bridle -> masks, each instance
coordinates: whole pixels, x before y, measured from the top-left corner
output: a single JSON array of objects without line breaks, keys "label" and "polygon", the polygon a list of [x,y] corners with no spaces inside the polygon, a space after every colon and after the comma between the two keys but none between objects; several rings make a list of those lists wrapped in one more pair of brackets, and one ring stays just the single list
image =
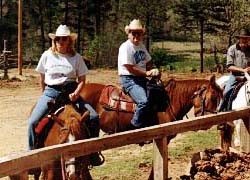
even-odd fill
[{"label": "bridle", "polygon": [[[75,168],[76,164],[79,161],[75,158],[71,158],[66,160],[62,154],[60,161],[61,161],[62,175],[63,180],[70,179],[72,172],[73,172],[77,174],[77,171],[81,171],[78,169],[78,170]],[[63,138],[63,140],[59,140],[61,141],[58,143],[72,142],[76,140],[74,135],[72,133],[70,127],[69,127],[66,125],[59,124],[61,125],[60,132],[65,132],[67,134],[67,138]],[[58,110],[55,111],[54,115],[59,116],[59,114],[63,112],[65,108],[65,106],[63,106],[58,109]],[[78,112],[77,108],[73,105],[74,109]],[[81,162],[80,160],[79,162]]]},{"label": "bridle", "polygon": [[[206,107],[207,95],[206,97],[207,93],[207,88],[206,86],[202,86],[198,91],[196,91],[192,97],[193,101],[195,98],[196,97],[198,97],[201,103],[200,104],[200,108],[196,109],[195,114],[194,112],[195,116],[202,116],[206,114],[204,113],[208,113],[215,114],[218,112],[216,108],[216,110],[209,109]],[[217,100],[217,106],[216,106],[217,108],[220,102],[220,98],[219,101],[217,97],[216,102]]]}]

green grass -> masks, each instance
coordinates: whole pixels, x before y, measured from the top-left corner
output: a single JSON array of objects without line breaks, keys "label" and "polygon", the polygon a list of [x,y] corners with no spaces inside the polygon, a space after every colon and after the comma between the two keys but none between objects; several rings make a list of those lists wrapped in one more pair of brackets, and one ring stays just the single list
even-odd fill
[{"label": "green grass", "polygon": [[[179,72],[185,73],[192,72],[199,72],[201,64],[200,59],[200,46],[199,42],[180,42],[166,41],[164,42],[158,42],[153,44],[152,48],[152,52],[156,49],[166,50],[165,51],[167,55],[166,59],[162,60],[162,64],[161,69],[166,71]],[[216,64],[214,58],[214,54],[210,52],[210,53],[204,51],[204,72],[211,72]],[[218,60],[221,65],[225,62],[225,56],[222,54],[218,53]]]},{"label": "green grass", "polygon": [[170,148],[169,152],[169,156],[175,158],[179,159],[177,158],[189,157],[192,153],[204,150],[205,148],[207,149],[214,148],[219,146],[218,131],[214,128],[211,129],[206,131],[190,132],[186,132],[185,135],[180,141],[176,142],[176,147],[172,148]]},{"label": "green grass", "polygon": [[[103,152],[106,160],[105,164],[100,167],[96,167],[90,171],[94,179],[95,180],[105,179],[110,180],[118,180],[139,179],[143,172],[143,168],[140,168],[140,164],[147,167],[152,164],[153,150],[153,145],[149,144],[142,147],[135,145],[131,145],[109,150]],[[216,128],[212,128],[206,131],[190,132],[183,133],[172,140],[169,145],[169,158],[175,160],[179,160],[183,159],[187,161],[191,158],[193,153],[201,151],[206,149],[217,148],[219,145],[218,133]]]}]

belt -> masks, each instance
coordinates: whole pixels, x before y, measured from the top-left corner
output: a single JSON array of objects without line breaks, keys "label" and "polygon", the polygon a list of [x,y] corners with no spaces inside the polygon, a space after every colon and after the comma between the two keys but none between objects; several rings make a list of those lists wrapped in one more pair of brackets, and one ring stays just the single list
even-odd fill
[{"label": "belt", "polygon": [[47,86],[56,90],[61,91],[63,89],[64,85],[64,84],[60,85],[47,85]]},{"label": "belt", "polygon": [[129,75],[120,75],[121,78],[126,77],[136,80],[146,80],[147,78],[143,76],[139,76]]},{"label": "belt", "polygon": [[70,82],[65,82],[64,84],[56,85],[47,85],[47,86],[56,90],[61,91],[62,89],[66,89],[66,90],[74,88],[72,89],[76,89],[77,87],[77,82],[73,81],[68,81]]}]

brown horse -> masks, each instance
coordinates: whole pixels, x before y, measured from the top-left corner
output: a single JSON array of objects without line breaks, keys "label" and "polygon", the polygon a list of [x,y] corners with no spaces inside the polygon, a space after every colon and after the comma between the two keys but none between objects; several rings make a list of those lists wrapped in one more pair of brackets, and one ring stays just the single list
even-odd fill
[{"label": "brown horse", "polygon": [[[49,146],[63,143],[68,142],[77,141],[75,140],[85,139],[89,138],[88,130],[85,124],[85,120],[89,117],[89,111],[85,111],[82,116],[76,109],[74,104],[67,104],[60,108],[54,113],[50,115],[50,119],[53,120],[52,125],[46,138],[45,138],[43,146]],[[53,161],[45,164],[41,167],[42,173],[42,180],[63,180],[67,179],[74,180],[93,180],[89,172],[90,159],[89,154],[88,156],[84,156],[73,158],[68,159],[62,156],[61,159],[56,159]],[[28,180],[28,172],[22,172],[22,173],[10,176],[10,180]],[[39,180],[40,174],[40,168],[39,168],[29,170],[29,174],[34,175],[34,180]],[[48,102],[48,106],[53,106],[52,102]]]},{"label": "brown horse", "polygon": [[[157,113],[157,120],[150,124],[156,124],[169,122],[178,120],[182,119],[188,113],[190,109],[194,106],[195,115],[202,115],[217,112],[217,106],[219,102],[222,97],[222,89],[216,84],[215,80],[215,76],[211,76],[210,80],[181,80],[177,81],[172,79],[167,82],[164,88],[170,98],[166,101],[167,105],[165,111]],[[106,86],[102,84],[90,83],[85,85],[81,92],[81,97],[93,106],[96,110],[100,116],[100,127],[104,132],[108,133],[112,133],[124,131],[129,130],[129,126],[133,115],[133,113],[129,113],[120,111],[114,111],[107,109],[100,104],[99,101],[102,91]]]},{"label": "brown horse", "polygon": [[[89,111],[85,111],[82,115],[76,110],[72,104],[67,104],[58,110],[56,113],[51,115],[51,119],[53,119],[54,123],[48,134],[48,135],[44,142],[44,146],[49,146],[78,140],[83,139],[88,139],[88,132],[87,128],[85,124],[85,120],[89,117]],[[55,180],[66,179],[77,180],[75,179],[93,180],[89,172],[88,166],[90,165],[90,161],[89,156],[80,157],[67,159],[65,157],[61,157],[61,159],[57,159],[54,161],[47,164],[42,167],[43,177],[41,177],[45,180]]]}]

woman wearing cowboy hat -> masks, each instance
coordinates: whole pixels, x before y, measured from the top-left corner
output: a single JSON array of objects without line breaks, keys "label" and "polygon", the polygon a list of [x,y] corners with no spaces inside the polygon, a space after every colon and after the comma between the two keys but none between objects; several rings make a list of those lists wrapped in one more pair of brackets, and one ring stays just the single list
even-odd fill
[{"label": "woman wearing cowboy hat", "polygon": [[[28,136],[28,147],[30,150],[34,149],[35,141],[35,133],[34,128],[43,117],[47,114],[49,110],[47,104],[47,102],[52,100],[59,99],[60,95],[63,96],[62,92],[66,92],[69,96],[68,98],[63,97],[73,102],[77,102],[80,107],[88,109],[90,112],[90,117],[86,124],[89,128],[90,132],[90,137],[99,137],[99,116],[93,108],[88,104],[83,101],[79,96],[81,90],[85,83],[86,75],[88,72],[87,66],[85,64],[80,54],[76,52],[74,48],[75,42],[77,35],[76,33],[71,33],[69,29],[66,25],[60,25],[57,29],[55,34],[49,32],[49,36],[52,41],[52,46],[42,54],[36,69],[40,74],[40,78],[41,88],[43,93],[38,100],[38,101],[33,110],[29,119]],[[96,161],[94,165],[100,165]]]},{"label": "woman wearing cowboy hat", "polygon": [[150,66],[151,62],[151,57],[142,42],[143,38],[143,34],[145,33],[145,29],[141,23],[139,19],[134,19],[130,24],[125,27],[125,31],[128,36],[128,40],[121,44],[119,49],[118,60],[118,73],[120,77],[120,83],[124,90],[130,95],[137,105],[134,115],[131,121],[131,125],[130,129],[139,128],[144,126],[147,124],[146,119],[149,105],[148,100],[146,94],[146,88],[147,76],[159,76],[159,70],[157,69],[147,70],[146,66],[151,68]]},{"label": "woman wearing cowboy hat", "polygon": [[230,72],[229,79],[226,84],[223,94],[223,100],[220,105],[219,110],[220,111],[226,111],[231,110],[232,103],[233,97],[232,98],[233,91],[236,86],[238,82],[236,77],[240,77],[238,76],[244,77],[245,72],[249,73],[250,71],[250,45],[249,47],[250,39],[250,31],[247,29],[241,29],[240,34],[235,36],[238,40],[238,41],[235,45],[230,46],[227,52],[227,70]]}]

